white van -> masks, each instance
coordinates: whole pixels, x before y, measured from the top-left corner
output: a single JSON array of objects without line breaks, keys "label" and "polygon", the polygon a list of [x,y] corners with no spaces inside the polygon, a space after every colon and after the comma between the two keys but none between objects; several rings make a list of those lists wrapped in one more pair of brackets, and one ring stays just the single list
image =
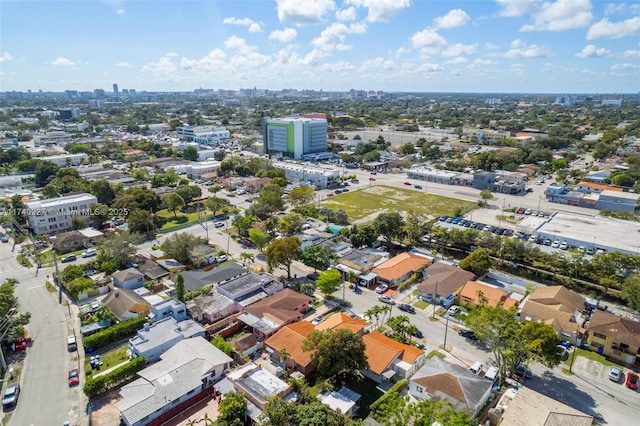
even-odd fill
[{"label": "white van", "polygon": [[469,369],[473,374],[478,375],[482,372],[482,363],[478,362],[477,362],[473,364]]},{"label": "white van", "polygon": [[495,366],[491,366],[488,370],[484,376],[484,380],[485,379],[493,383],[497,380],[499,371],[497,367]]}]

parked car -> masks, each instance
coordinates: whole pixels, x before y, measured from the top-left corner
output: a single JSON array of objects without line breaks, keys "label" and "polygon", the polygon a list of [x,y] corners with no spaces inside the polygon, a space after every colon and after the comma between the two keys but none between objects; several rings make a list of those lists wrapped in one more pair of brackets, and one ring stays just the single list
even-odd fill
[{"label": "parked car", "polygon": [[399,310],[413,314],[416,312],[414,307],[408,304],[399,304],[398,307]]},{"label": "parked car", "polygon": [[68,384],[71,388],[71,386],[75,386],[79,384],[79,370],[76,368],[74,368],[68,371]]},{"label": "parked car", "polygon": [[380,295],[378,299],[380,302],[385,303],[391,305],[395,305],[395,303],[394,299],[388,296],[384,295]]},{"label": "parked car", "polygon": [[639,381],[640,376],[634,372],[631,372],[627,373],[626,383],[625,383],[628,388],[633,390],[637,390],[639,385],[638,383]]},{"label": "parked car", "polygon": [[215,260],[217,263],[221,263],[226,261],[228,260],[228,256],[226,255],[220,255],[215,258]]},{"label": "parked car", "polygon": [[524,213],[526,209],[524,208],[518,208],[516,212],[519,214],[524,214]]},{"label": "parked car", "polygon": [[563,241],[560,245],[559,249],[560,248],[562,250],[567,250],[569,246],[568,242],[567,241]]},{"label": "parked car", "polygon": [[61,259],[61,262],[64,263],[72,262],[78,259],[77,258],[75,255],[67,255]]},{"label": "parked car", "polygon": [[92,257],[97,255],[97,251],[96,250],[91,248],[82,253],[81,257],[84,258]]},{"label": "parked car", "polygon": [[225,223],[220,221],[218,223],[217,221],[214,225],[215,228],[220,228],[225,227]]},{"label": "parked car", "polygon": [[4,410],[16,405],[19,397],[20,390],[20,386],[16,383],[7,387],[7,388],[2,399],[2,403]]},{"label": "parked car", "polygon": [[551,245],[552,248],[559,248],[561,244],[562,243],[558,240],[554,240]]},{"label": "parked car", "polygon": [[412,185],[411,182],[407,181],[406,182],[405,180],[404,185],[411,186]]},{"label": "parked car", "polygon": [[324,317],[321,315],[320,315],[316,317],[311,321],[311,324],[316,325],[318,325],[324,321]]},{"label": "parked car", "polygon": [[448,216],[446,215],[441,215],[439,219],[440,222],[443,222],[447,220],[448,218]]},{"label": "parked car", "polygon": [[422,189],[424,188],[420,185],[414,185],[414,188],[417,189]]},{"label": "parked car", "polygon": [[611,367],[609,374],[609,379],[612,381],[617,382],[615,383],[619,382],[622,375],[622,372],[620,368],[613,366],[615,367]]},{"label": "parked car", "polygon": [[455,315],[461,312],[459,306],[455,305],[452,305],[448,310],[448,314],[451,315]]},{"label": "parked car", "polygon": [[473,341],[477,341],[478,340],[473,331],[464,329],[462,329],[458,331],[458,334],[463,337],[469,339]]},{"label": "parked car", "polygon": [[31,344],[32,340],[31,338],[27,337],[28,338],[20,337],[15,340],[14,345],[15,351],[19,351],[26,350],[29,345]]},{"label": "parked car", "polygon": [[417,338],[423,338],[424,336],[422,332],[421,332],[417,327],[412,329],[412,336],[416,337]]},{"label": "parked car", "polygon": [[7,243],[9,241],[7,236],[3,234],[4,235],[0,236],[0,241],[3,243]]},{"label": "parked car", "polygon": [[533,236],[529,237],[529,242],[537,243],[538,240],[537,237],[532,235]]},{"label": "parked car", "polygon": [[382,284],[378,286],[377,287],[375,291],[377,292],[375,293],[381,294],[388,290],[388,288],[389,288],[387,284]]},{"label": "parked car", "polygon": [[533,377],[533,372],[524,365],[522,364],[518,364],[517,366],[516,364],[514,371],[515,375],[519,377],[523,377],[526,379],[532,379]]},{"label": "parked car", "polygon": [[330,192],[325,195],[328,197],[332,197],[334,194]]}]

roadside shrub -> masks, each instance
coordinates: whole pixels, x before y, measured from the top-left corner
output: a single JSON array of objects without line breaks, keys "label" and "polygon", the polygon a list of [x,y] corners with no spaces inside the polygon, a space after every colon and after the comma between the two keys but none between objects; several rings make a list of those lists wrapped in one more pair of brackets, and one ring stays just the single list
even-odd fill
[{"label": "roadside shrub", "polygon": [[370,405],[370,409],[372,417],[379,422],[385,423],[393,413],[397,412],[405,403],[404,397],[399,394],[408,384],[408,379],[402,379],[396,383],[384,394]]},{"label": "roadside shrub", "polygon": [[147,361],[145,357],[138,357],[133,359],[126,364],[119,367],[109,372],[96,377],[88,376],[83,388],[84,393],[90,398],[94,397],[114,387],[131,379],[141,370],[145,367]]},{"label": "roadside shrub", "polygon": [[122,322],[89,336],[85,337],[83,342],[86,351],[90,348],[94,350],[104,347],[112,343],[135,335],[137,331],[143,327],[147,320],[145,317],[137,317]]}]

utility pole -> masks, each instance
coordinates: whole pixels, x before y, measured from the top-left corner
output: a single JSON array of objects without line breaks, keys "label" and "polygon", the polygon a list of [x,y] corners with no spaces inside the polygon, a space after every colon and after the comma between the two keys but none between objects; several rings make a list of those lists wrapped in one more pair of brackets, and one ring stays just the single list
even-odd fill
[{"label": "utility pole", "polygon": [[57,257],[55,251],[53,253],[53,257],[56,276],[58,286],[59,290],[58,295],[58,303],[61,304],[62,302],[62,278],[59,272],[58,264],[57,261]]},{"label": "utility pole", "polygon": [[436,281],[435,290],[434,300],[433,315],[432,317],[435,319],[436,307],[437,309],[438,303],[438,295],[437,291],[438,287],[438,281]]},{"label": "utility pole", "polygon": [[443,348],[446,352],[447,350],[446,346],[448,330],[449,317],[449,313],[447,311],[446,317],[445,332],[444,339],[444,343]]}]

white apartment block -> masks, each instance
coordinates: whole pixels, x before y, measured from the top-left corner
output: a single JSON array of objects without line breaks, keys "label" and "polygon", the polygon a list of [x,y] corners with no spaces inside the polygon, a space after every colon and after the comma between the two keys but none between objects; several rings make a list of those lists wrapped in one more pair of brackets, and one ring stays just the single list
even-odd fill
[{"label": "white apartment block", "polygon": [[185,126],[183,127],[178,127],[176,130],[178,136],[181,141],[186,141],[190,142],[198,138],[198,142],[201,143],[214,144],[222,140],[226,140],[230,139],[230,132],[223,127],[219,126]]},{"label": "white apartment block", "polygon": [[334,188],[339,186],[340,171],[338,170],[303,164],[282,162],[274,162],[273,167],[285,170],[285,177],[289,183],[294,184],[304,182],[309,182],[314,185],[319,189]]},{"label": "white apartment block", "polygon": [[217,161],[206,161],[204,162],[186,166],[186,173],[192,178],[200,178],[202,175],[215,172],[217,171],[221,163]]},{"label": "white apartment block", "polygon": [[90,219],[91,206],[97,203],[97,198],[90,194],[85,193],[69,196],[29,202],[25,204],[25,210],[31,230],[35,234],[56,233],[72,229],[72,217],[80,217],[86,221]]},{"label": "white apartment block", "polygon": [[76,154],[65,154],[42,157],[39,157],[41,160],[53,163],[60,167],[73,166],[77,166],[81,164],[83,160],[88,160],[88,155],[84,153],[80,153]]}]

